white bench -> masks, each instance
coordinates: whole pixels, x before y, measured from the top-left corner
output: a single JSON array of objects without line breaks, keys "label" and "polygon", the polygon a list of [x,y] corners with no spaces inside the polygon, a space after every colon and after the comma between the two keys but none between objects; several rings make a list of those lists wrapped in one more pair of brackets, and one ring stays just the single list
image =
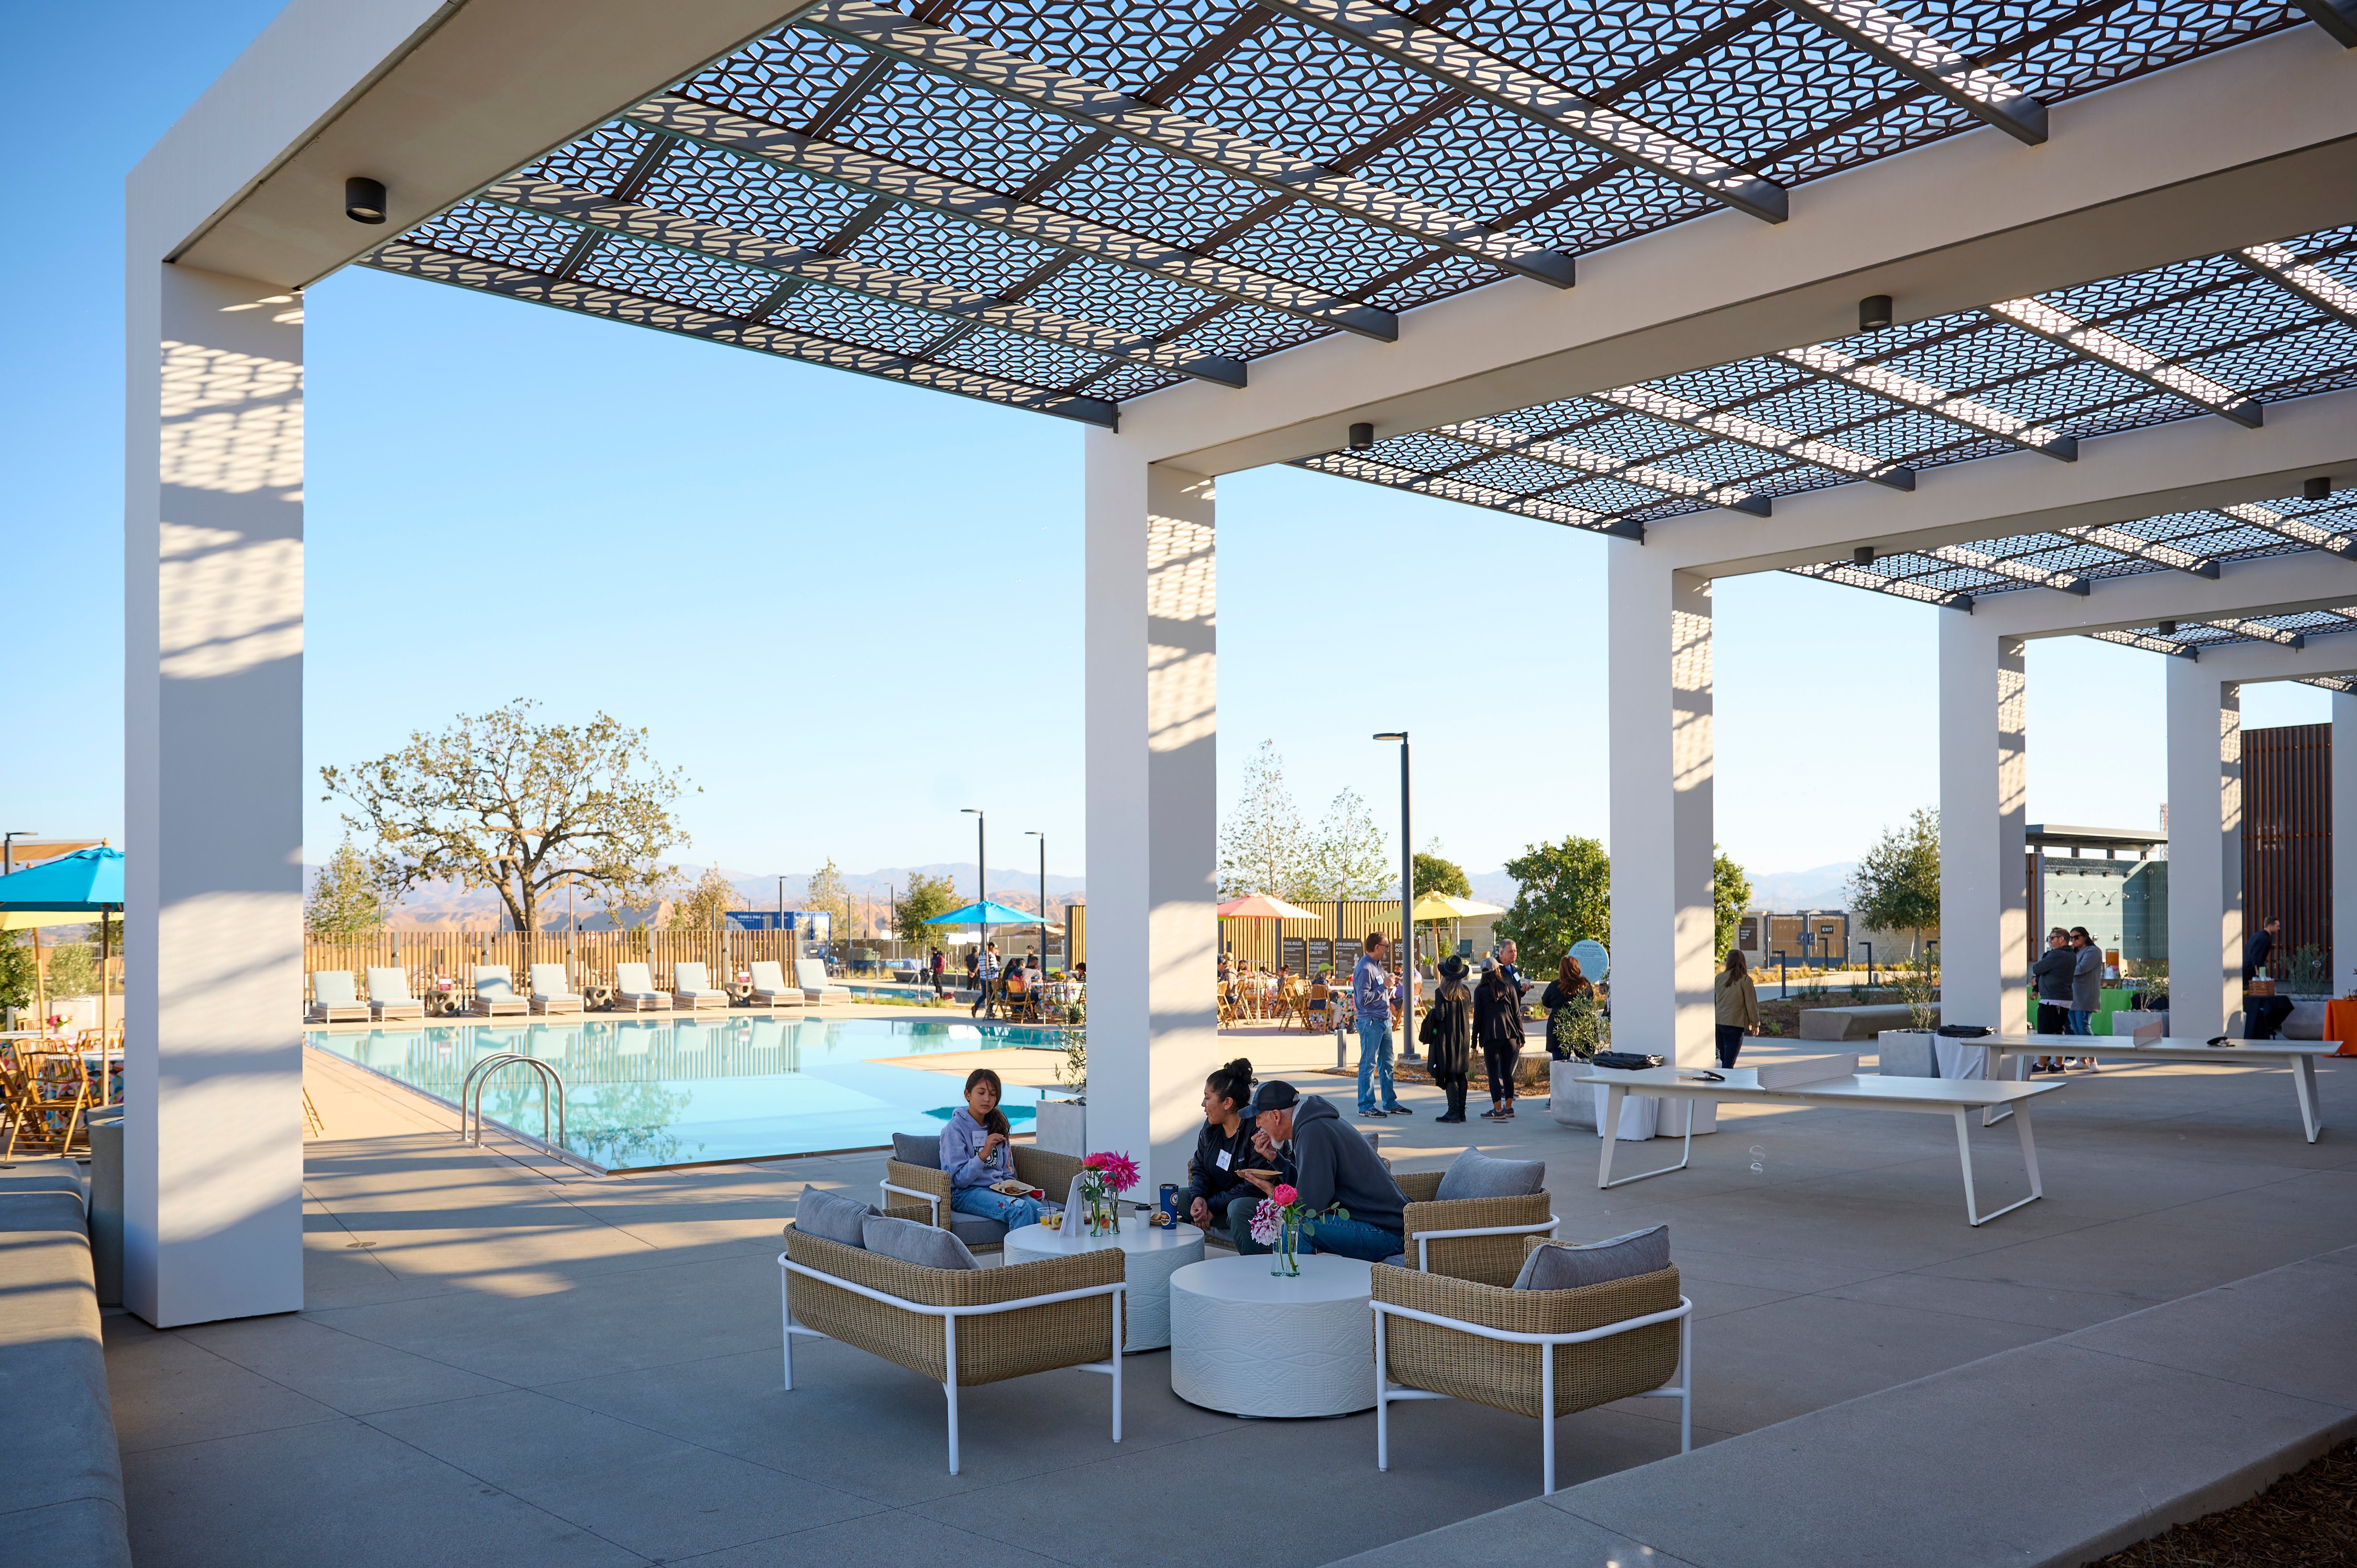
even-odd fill
[{"label": "white bench", "polygon": [[[1598,1186],[1604,1188],[1685,1168],[1691,1155],[1691,1119],[1679,1164],[1613,1180],[1610,1175],[1620,1110],[1629,1093],[1671,1099],[1747,1101],[1952,1115],[1955,1124],[1969,1223],[1976,1227],[2043,1196],[2028,1109],[2031,1098],[2066,1086],[2057,1081],[2002,1082],[1851,1075],[1777,1088],[1761,1088],[1755,1069],[1702,1069],[1664,1067],[1637,1070],[1589,1071],[1572,1079],[1609,1089],[1603,1135]],[[1978,1214],[1969,1144],[1969,1112],[1999,1106],[2020,1112],[2015,1119],[2029,1185],[2029,1196],[1986,1215]]]},{"label": "white bench", "polygon": [[2238,1040],[2219,1047],[2194,1037],[2163,1037],[2142,1043],[2122,1036],[1988,1036],[1962,1042],[1985,1049],[1991,1079],[2003,1077],[2008,1058],[2071,1055],[2105,1060],[2179,1061],[2218,1067],[2287,1066],[2292,1069],[2295,1091],[2308,1142],[2314,1143],[2321,1131],[2315,1078],[2315,1059],[2338,1053],[2337,1041]]}]

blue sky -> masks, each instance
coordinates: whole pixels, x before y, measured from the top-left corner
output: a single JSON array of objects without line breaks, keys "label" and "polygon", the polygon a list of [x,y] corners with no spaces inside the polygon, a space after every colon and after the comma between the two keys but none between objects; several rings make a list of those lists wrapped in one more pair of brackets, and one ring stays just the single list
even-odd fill
[{"label": "blue sky", "polygon": [[[350,271],[308,295],[307,751],[310,767],[378,756],[417,728],[524,695],[567,717],[603,710],[651,730],[656,754],[693,776],[687,859],[754,874],[802,873],[829,856],[849,870],[969,858],[972,804],[990,810],[995,866],[1031,861],[1026,828],[1047,832],[1051,871],[1082,874],[1080,431],[1066,423],[414,282]],[[1260,740],[1275,740],[1306,818],[1351,786],[1394,822],[1396,754],[1366,737],[1405,723],[1416,736],[1417,833],[1478,871],[1566,832],[1606,836],[1602,539],[1281,467],[1221,481],[1220,595],[1222,797]],[[5,824],[120,836],[121,176],[276,8],[227,0],[205,6],[16,7],[1,67],[31,144],[5,171],[12,212],[42,214],[0,256],[16,314],[0,454],[11,477],[5,526],[14,627]],[[1717,586],[1718,838],[1739,861],[1766,873],[1846,860],[1935,792],[1936,610],[1771,574]],[[2143,827],[2156,821],[2160,768],[2119,765],[2162,733],[2162,660],[2074,639],[2032,645],[2030,819]],[[2274,685],[2245,693],[2249,725],[2325,718],[2323,693]],[[1376,685],[1360,667],[1415,624],[1417,651],[1403,676]],[[315,861],[334,843],[337,809],[314,802],[306,828]],[[105,113],[90,113],[89,62],[105,61]]]}]

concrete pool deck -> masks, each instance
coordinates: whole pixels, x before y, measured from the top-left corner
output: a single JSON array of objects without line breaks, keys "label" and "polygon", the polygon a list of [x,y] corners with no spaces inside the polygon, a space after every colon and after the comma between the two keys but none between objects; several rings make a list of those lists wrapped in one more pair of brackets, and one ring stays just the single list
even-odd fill
[{"label": "concrete pool deck", "polygon": [[[1234,1422],[1174,1399],[1163,1351],[1130,1359],[1123,1444],[1104,1441],[1102,1380],[1056,1372],[966,1393],[963,1476],[945,1475],[939,1389],[861,1352],[805,1341],[794,1394],[778,1388],[777,1230],[807,1185],[872,1195],[880,1155],[588,1177],[510,1142],[459,1145],[446,1112],[316,1052],[306,1076],[325,1132],[307,1147],[307,1307],[300,1314],[158,1333],[119,1313],[104,1324],[135,1552],[143,1567],[480,1563],[901,1564],[919,1558],[979,1565],[1200,1563],[1204,1520],[1275,1568],[1308,1568],[1528,1498],[1538,1490],[1535,1424],[1476,1407],[1426,1403],[1397,1412],[1392,1473],[1374,1470],[1372,1414],[1299,1423]],[[1402,1169],[1443,1165],[1473,1136],[1489,1152],[1544,1158],[1566,1237],[1598,1237],[1664,1221],[1696,1312],[1697,1446],[2357,1242],[2357,1062],[2319,1073],[2328,1133],[2307,1145],[2275,1073],[2154,1067],[2077,1076],[2040,1105],[2046,1200],[1975,1230],[1963,1221],[1948,1123],[1814,1110],[1727,1108],[1686,1173],[1598,1194],[1594,1136],[1564,1131],[1535,1110],[1503,1126],[1435,1127],[1433,1090],[1403,1090],[1417,1117],[1375,1123]],[[1558,1425],[1560,1477],[1567,1486],[1675,1453],[1674,1403],[1659,1400],[1572,1415]],[[2010,1130],[1975,1134],[1977,1162],[1993,1187],[2021,1180]],[[1311,1090],[1349,1098],[1340,1079],[1305,1079]]]}]

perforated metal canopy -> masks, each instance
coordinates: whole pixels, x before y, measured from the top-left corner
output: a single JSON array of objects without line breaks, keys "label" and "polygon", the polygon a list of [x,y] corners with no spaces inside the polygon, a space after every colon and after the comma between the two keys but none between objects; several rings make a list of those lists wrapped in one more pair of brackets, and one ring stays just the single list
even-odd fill
[{"label": "perforated metal canopy", "polygon": [[[2349,28],[2336,0],[1949,0],[1897,13],[1857,0],[1430,0],[1398,10],[1366,0],[919,0],[906,12],[864,0],[820,0],[782,28],[373,252],[370,266],[1103,424],[1123,402],[1187,378],[1240,385],[1253,359],[1336,330],[1391,338],[1400,312],[1508,275],[1570,286],[1577,253],[1723,208],[1780,221],[1792,186],[1981,124],[2042,140],[2046,105],[2308,20]],[[1875,421],[1880,360],[1899,354],[1946,387],[2001,382],[1994,404],[2083,434],[2146,419],[2133,371],[2098,366],[2029,399],[2001,366],[2065,352],[2033,336],[2108,320],[2121,302],[2094,294],[1989,339],[1956,319],[1841,348],[1876,363],[1735,366],[1647,399],[1651,421],[1720,412],[1752,388],[1771,394],[1745,419],[1843,435],[1855,476],[1903,483],[1905,467],[2019,445],[2020,431],[1956,433],[1961,405]],[[1524,511],[1597,527],[1718,500],[1691,484],[1774,491],[1834,480],[1785,450],[1759,453],[1749,426],[1698,456],[1650,434],[1627,444],[1661,473],[1625,470],[1566,499],[1538,482],[1563,470],[1532,456],[1492,457],[1480,477],[1444,473],[1447,445],[1397,449],[1379,460]],[[2253,396],[2297,379],[2259,345],[2206,372]]]}]

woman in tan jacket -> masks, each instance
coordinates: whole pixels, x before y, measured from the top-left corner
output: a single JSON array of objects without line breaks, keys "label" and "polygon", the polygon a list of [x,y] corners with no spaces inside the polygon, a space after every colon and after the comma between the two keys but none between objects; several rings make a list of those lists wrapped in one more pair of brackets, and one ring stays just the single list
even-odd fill
[{"label": "woman in tan jacket", "polygon": [[1748,965],[1741,950],[1731,948],[1715,986],[1717,1064],[1722,1070],[1735,1067],[1744,1036],[1760,1033],[1760,1018],[1755,985],[1748,972]]}]

